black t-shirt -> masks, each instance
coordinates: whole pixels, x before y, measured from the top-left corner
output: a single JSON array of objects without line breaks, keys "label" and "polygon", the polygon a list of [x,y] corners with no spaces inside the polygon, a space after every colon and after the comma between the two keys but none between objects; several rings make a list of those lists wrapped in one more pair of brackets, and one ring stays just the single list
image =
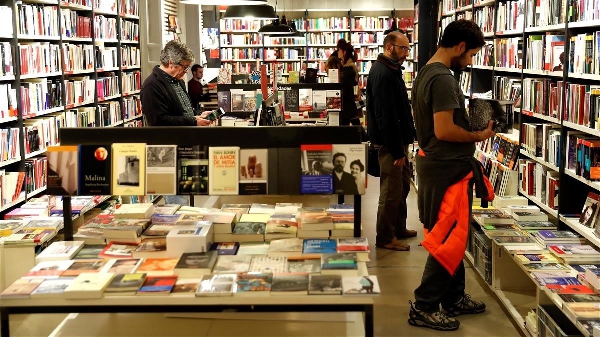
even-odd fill
[{"label": "black t-shirt", "polygon": [[426,156],[437,159],[467,159],[475,154],[475,142],[460,143],[443,141],[436,138],[434,131],[434,113],[454,109],[453,120],[455,124],[470,132],[467,113],[465,107],[465,98],[457,81],[450,70],[443,63],[431,63],[420,69],[414,83],[412,95],[413,110],[418,142],[421,149],[425,152]]}]

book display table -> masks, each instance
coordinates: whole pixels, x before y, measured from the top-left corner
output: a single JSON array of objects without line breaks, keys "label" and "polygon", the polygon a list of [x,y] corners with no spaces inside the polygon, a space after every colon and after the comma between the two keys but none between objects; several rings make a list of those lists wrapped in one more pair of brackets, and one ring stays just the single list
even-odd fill
[{"label": "book display table", "polygon": [[364,312],[364,320],[365,336],[373,336],[373,297],[369,296],[311,295],[279,296],[260,296],[246,297],[240,296],[212,297],[172,296],[118,296],[104,297],[100,299],[68,299],[60,298],[28,299],[3,299],[0,308],[0,315],[1,337],[10,337],[9,315],[14,314],[73,313],[141,313],[210,312],[218,312],[235,310],[241,312]]}]

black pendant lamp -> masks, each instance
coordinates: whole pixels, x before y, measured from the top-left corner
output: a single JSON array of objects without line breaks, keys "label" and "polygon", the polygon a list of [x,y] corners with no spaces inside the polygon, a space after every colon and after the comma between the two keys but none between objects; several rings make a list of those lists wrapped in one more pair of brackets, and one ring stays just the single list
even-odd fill
[{"label": "black pendant lamp", "polygon": [[285,16],[283,16],[281,22],[278,17],[269,24],[265,25],[260,28],[258,32],[265,35],[284,35],[289,36],[295,34],[293,28],[288,25]]},{"label": "black pendant lamp", "polygon": [[265,19],[276,19],[277,17],[274,9],[271,5],[263,4],[257,5],[234,5],[228,6],[223,17],[224,18],[229,19],[238,18],[242,19],[246,18]]}]

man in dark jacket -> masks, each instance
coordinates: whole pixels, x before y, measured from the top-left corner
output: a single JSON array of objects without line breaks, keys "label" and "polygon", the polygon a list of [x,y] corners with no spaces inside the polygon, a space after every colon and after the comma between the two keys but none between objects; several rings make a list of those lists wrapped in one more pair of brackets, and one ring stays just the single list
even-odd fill
[{"label": "man in dark jacket", "polygon": [[210,126],[211,121],[204,119],[208,112],[196,117],[195,110],[192,105],[190,98],[186,91],[183,78],[194,59],[194,55],[186,45],[177,41],[170,41],[165,46],[160,55],[161,65],[156,66],[144,82],[141,90],[142,109],[146,125],[151,126]]},{"label": "man in dark jacket", "polygon": [[403,34],[396,31],[387,35],[384,40],[384,53],[379,55],[368,74],[367,99],[368,134],[372,143],[380,146],[379,154],[380,174],[380,193],[377,218],[377,227],[376,247],[398,251],[408,251],[411,247],[398,240],[416,236],[416,231],[407,229],[406,225],[407,211],[406,199],[410,189],[410,170],[407,159],[408,145],[413,143],[415,136],[414,124],[406,87],[402,74],[401,64],[406,60],[410,52],[409,39]]}]

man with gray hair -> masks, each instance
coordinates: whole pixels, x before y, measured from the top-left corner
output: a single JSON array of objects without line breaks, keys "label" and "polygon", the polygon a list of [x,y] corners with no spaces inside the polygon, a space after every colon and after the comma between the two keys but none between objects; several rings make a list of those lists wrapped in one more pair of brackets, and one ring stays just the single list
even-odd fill
[{"label": "man with gray hair", "polygon": [[209,112],[197,116],[185,87],[185,83],[182,79],[194,60],[194,56],[191,50],[184,44],[178,41],[169,41],[162,50],[160,56],[161,64],[154,67],[153,71],[144,81],[141,93],[142,109],[146,125],[151,126],[208,126],[212,122],[204,118]]}]

